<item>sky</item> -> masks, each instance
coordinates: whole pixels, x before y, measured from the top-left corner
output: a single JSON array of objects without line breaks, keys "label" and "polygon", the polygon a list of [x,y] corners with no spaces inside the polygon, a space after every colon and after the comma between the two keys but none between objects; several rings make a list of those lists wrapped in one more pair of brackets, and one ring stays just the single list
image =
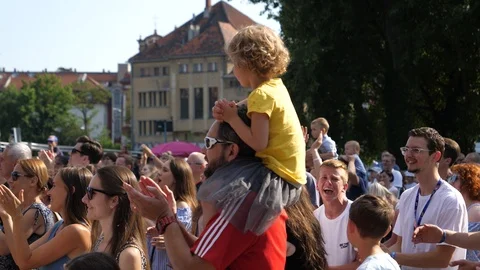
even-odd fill
[{"label": "sky", "polygon": [[[25,1],[4,1],[0,18],[0,68],[9,71],[41,71],[45,69],[53,71],[60,67],[73,68],[79,71],[100,72],[104,70],[113,72],[117,71],[117,63],[126,63],[129,58],[138,52],[138,44],[137,40],[153,34],[155,27],[158,34],[164,36],[174,30],[174,26],[180,26],[192,18],[193,14],[197,15],[204,11],[206,0],[84,0],[80,1],[64,0],[47,0],[43,1],[27,0]],[[245,0],[232,0],[227,2],[257,22],[265,25],[279,32],[281,26],[272,19],[268,19],[267,14],[259,15],[264,8],[264,4],[252,4]],[[220,0],[211,0],[212,6]]]}]

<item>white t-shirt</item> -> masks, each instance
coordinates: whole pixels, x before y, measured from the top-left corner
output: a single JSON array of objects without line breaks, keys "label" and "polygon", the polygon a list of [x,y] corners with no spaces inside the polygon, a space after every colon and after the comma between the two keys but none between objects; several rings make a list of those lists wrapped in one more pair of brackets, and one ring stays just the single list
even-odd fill
[{"label": "white t-shirt", "polygon": [[[421,224],[434,224],[444,229],[460,232],[468,232],[468,217],[465,203],[461,194],[449,184],[441,179],[441,184],[439,188],[432,198],[430,203],[424,214]],[[411,240],[413,233],[415,220],[414,219],[414,212],[416,195],[419,188],[419,184],[403,192],[398,204],[399,206],[399,214],[393,232],[402,237],[401,253],[421,253],[431,251],[435,249],[437,245],[446,245],[444,244],[431,244],[423,243],[414,245]],[[418,204],[416,220],[418,218],[430,196],[431,195],[423,196],[420,195]],[[453,254],[451,261],[465,259],[466,253],[466,249],[456,248]],[[430,269],[457,269],[457,267],[448,267],[446,268],[427,268]],[[412,269],[422,269],[417,268],[402,266],[403,270]]]},{"label": "white t-shirt", "polygon": [[363,262],[357,269],[358,270],[400,270],[400,268],[397,262],[393,259],[392,259],[390,255],[386,253],[382,253],[373,255],[367,257]]},{"label": "white t-shirt", "polygon": [[392,169],[393,181],[392,185],[400,189],[403,185],[403,178],[401,172],[394,169]]},{"label": "white t-shirt", "polygon": [[398,187],[392,185],[389,189],[390,192],[395,196],[397,197],[395,198],[399,198],[399,188],[396,188]]},{"label": "white t-shirt", "polygon": [[347,208],[335,219],[328,219],[325,214],[325,205],[321,206],[314,211],[314,216],[316,217],[320,224],[322,231],[323,238],[325,242],[325,249],[327,253],[328,266],[337,266],[351,263],[355,260],[356,253],[353,247],[349,242],[347,236],[347,226],[349,218],[349,212],[352,201],[348,200]]}]

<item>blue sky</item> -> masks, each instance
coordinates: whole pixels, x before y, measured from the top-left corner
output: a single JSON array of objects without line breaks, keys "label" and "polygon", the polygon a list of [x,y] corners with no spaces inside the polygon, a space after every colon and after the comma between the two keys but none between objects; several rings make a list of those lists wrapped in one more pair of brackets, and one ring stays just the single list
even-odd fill
[{"label": "blue sky", "polygon": [[[0,38],[0,67],[10,71],[14,69],[25,71],[40,71],[46,68],[49,71],[55,71],[58,67],[75,68],[79,71],[100,71],[104,70],[116,71],[118,63],[123,63],[139,51],[137,41],[140,35],[144,37],[153,33],[156,24],[158,34],[165,35],[192,18],[192,15],[203,12],[205,5],[205,0],[85,0],[78,1],[64,0],[47,0],[43,1],[27,0],[25,1],[5,1],[2,5],[2,14],[0,18]],[[254,5],[245,0],[234,0],[227,2],[257,22],[268,26],[280,32],[280,25],[276,22],[259,13],[264,9],[264,5],[260,4]],[[220,0],[211,0],[212,6]]]}]

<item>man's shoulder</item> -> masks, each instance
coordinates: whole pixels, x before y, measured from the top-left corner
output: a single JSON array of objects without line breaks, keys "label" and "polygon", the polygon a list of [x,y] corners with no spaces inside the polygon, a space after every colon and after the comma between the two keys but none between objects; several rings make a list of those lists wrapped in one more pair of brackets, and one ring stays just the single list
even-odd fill
[{"label": "man's shoulder", "polygon": [[462,196],[461,193],[447,182],[443,180],[441,180],[442,182],[441,186],[438,191],[438,192],[443,203],[449,205],[460,205],[464,204],[464,201]]}]

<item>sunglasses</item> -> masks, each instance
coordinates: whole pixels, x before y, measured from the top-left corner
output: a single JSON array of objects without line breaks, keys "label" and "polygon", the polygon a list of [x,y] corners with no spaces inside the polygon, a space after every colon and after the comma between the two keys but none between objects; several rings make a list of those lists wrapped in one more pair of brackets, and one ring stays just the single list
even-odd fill
[{"label": "sunglasses", "polygon": [[78,153],[82,155],[85,155],[85,153],[80,150],[76,149],[77,148],[72,148],[71,153],[72,154]]},{"label": "sunglasses", "polygon": [[453,184],[458,178],[458,174],[453,174],[447,178],[447,182],[451,184]]},{"label": "sunglasses", "polygon": [[210,137],[209,138],[208,136],[204,138],[205,147],[206,149],[210,149],[216,144],[233,144],[233,142],[224,140],[222,140]]},{"label": "sunglasses", "polygon": [[17,181],[19,177],[34,177],[34,175],[32,175],[22,174],[17,171],[13,171],[11,174],[11,177],[13,181]]},{"label": "sunglasses", "polygon": [[88,200],[92,200],[94,195],[96,191],[97,192],[104,194],[110,197],[112,197],[116,195],[103,190],[97,189],[91,187],[87,187],[87,196]]}]

